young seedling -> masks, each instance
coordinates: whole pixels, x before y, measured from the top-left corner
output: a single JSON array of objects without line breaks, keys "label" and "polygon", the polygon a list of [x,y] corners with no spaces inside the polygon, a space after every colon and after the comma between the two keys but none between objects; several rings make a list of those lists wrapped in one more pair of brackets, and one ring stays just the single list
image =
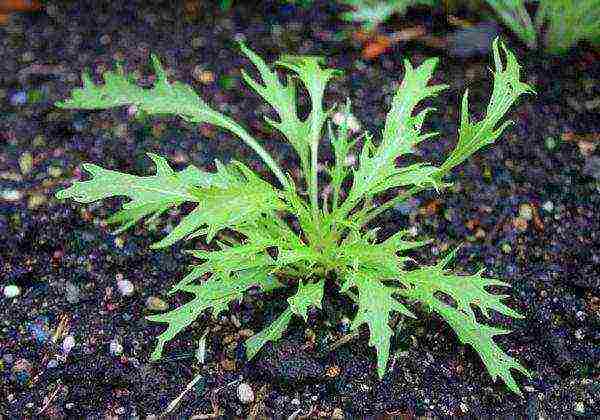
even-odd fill
[{"label": "young seedling", "polygon": [[[377,372],[381,378],[386,370],[393,331],[389,324],[392,312],[414,318],[406,304],[418,302],[443,318],[455,331],[460,341],[474,347],[494,381],[499,376],[514,393],[521,394],[510,369],[530,375],[527,370],[495,344],[493,337],[510,331],[478,323],[472,307],[478,307],[486,318],[490,309],[515,318],[523,317],[500,301],[507,296],[486,292],[486,286],[510,286],[504,282],[483,277],[481,272],[466,277],[453,274],[446,269],[452,254],[436,265],[408,270],[406,251],[426,245],[429,241],[409,241],[405,230],[383,239],[367,226],[377,215],[426,188],[443,189],[446,175],[478,150],[496,141],[510,122],[500,122],[521,94],[534,91],[520,79],[520,68],[513,54],[497,39],[493,42],[494,76],[492,96],[483,119],[474,122],[469,116],[467,91],[463,96],[457,146],[440,167],[424,162],[398,168],[396,158],[413,153],[417,144],[437,134],[421,132],[429,107],[415,114],[415,108],[444,89],[445,85],[429,85],[438,59],[430,58],[415,68],[406,60],[404,79],[395,93],[379,143],[366,132],[356,168],[346,166],[347,157],[358,146],[345,118],[336,130],[329,121],[334,109],[323,109],[323,95],[328,82],[341,72],[324,67],[322,59],[311,56],[283,56],[275,65],[292,73],[284,81],[257,55],[242,43],[239,48],[257,68],[261,81],[242,71],[243,80],[274,109],[277,119],[265,118],[267,124],[276,129],[298,154],[303,179],[293,179],[244,127],[206,104],[189,85],[169,81],[156,56],[151,56],[157,79],[152,89],[141,88],[117,66],[117,72],[105,72],[103,85],[95,85],[87,74],[83,75],[83,88],[74,89],[71,98],[56,104],[63,109],[103,109],[129,105],[146,114],[176,114],[187,122],[212,124],[234,134],[254,150],[276,177],[278,185],[271,185],[239,161],[223,164],[217,161],[215,172],[206,172],[192,165],[176,172],[163,157],[149,153],[157,171],[151,176],[129,175],[84,162],[83,168],[93,177],[56,193],[59,199],[71,198],[83,204],[119,195],[130,198],[108,221],[123,231],[148,216],[153,221],[170,208],[189,202],[196,206],[167,236],[151,246],[162,249],[180,240],[201,237],[217,249],[213,251],[200,250],[188,251],[200,261],[168,293],[187,292],[193,297],[187,304],[166,313],[146,317],[150,321],[167,324],[150,359],[160,359],[164,345],[209,308],[214,316],[228,309],[229,302],[241,299],[249,289],[258,285],[264,293],[283,288],[289,289],[288,306],[273,323],[245,342],[249,360],[268,342],[280,339],[294,315],[306,320],[309,307],[322,307],[326,278],[335,279],[327,293],[344,293],[359,307],[350,328],[354,330],[366,324],[370,333],[369,343],[377,352]],[[326,167],[332,194],[320,199],[318,180],[318,150],[326,130],[336,162]],[[297,89],[299,81],[310,95],[311,111],[305,119],[298,116]],[[404,192],[379,205],[382,193],[400,189]],[[451,297],[456,304],[448,305],[440,299],[438,292]],[[344,113],[350,116],[350,103],[345,104]],[[300,191],[307,191],[307,200]]]}]

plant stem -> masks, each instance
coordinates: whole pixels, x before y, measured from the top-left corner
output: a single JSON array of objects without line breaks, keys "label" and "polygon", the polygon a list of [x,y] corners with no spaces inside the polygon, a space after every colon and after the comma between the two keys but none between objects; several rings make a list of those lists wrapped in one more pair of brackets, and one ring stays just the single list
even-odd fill
[{"label": "plant stem", "polygon": [[428,188],[427,187],[421,186],[416,186],[399,195],[383,204],[382,204],[369,213],[363,216],[357,223],[362,226],[366,224],[374,218],[386,210],[393,207],[398,204],[404,201],[413,195],[414,195]]},{"label": "plant stem", "polygon": [[275,175],[284,188],[290,187],[289,182],[283,172],[273,158],[248,132],[228,118],[227,118],[222,126],[236,135],[241,139],[258,154]]},{"label": "plant stem", "polygon": [[318,154],[318,142],[313,141],[311,145],[311,170],[310,191],[311,203],[313,210],[313,214],[317,215],[318,209],[318,175],[317,171],[318,159],[317,152]]}]

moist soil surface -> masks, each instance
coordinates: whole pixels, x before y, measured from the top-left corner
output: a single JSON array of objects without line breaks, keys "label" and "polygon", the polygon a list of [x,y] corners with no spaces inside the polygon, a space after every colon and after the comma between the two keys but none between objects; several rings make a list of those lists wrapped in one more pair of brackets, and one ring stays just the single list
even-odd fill
[{"label": "moist soil surface", "polygon": [[[478,118],[483,114],[491,91],[490,56],[477,50],[467,60],[448,50],[435,50],[416,41],[398,44],[374,59],[362,59],[360,47],[350,36],[358,27],[336,18],[341,9],[329,2],[315,2],[312,8],[275,3],[237,4],[227,10],[188,1],[168,8],[156,2],[77,2],[47,3],[41,12],[13,16],[0,31],[0,264],[1,284],[18,286],[19,297],[0,296],[0,413],[10,417],[52,416],[93,418],[171,415],[184,418],[218,413],[226,417],[270,416],[394,416],[412,417],[493,416],[588,418],[600,415],[600,119],[600,53],[583,44],[566,56],[554,57],[528,50],[507,32],[501,34],[522,63],[525,80],[536,87],[537,95],[523,97],[509,115],[515,122],[495,145],[486,148],[454,171],[449,190],[424,193],[377,218],[383,236],[408,227],[419,237],[433,237],[435,243],[410,254],[420,264],[432,264],[462,243],[452,268],[463,275],[485,268],[485,275],[509,282],[513,288],[493,290],[508,295],[507,304],[525,316],[515,320],[494,312],[488,323],[513,331],[496,339],[500,346],[532,372],[532,379],[513,371],[524,397],[510,393],[501,381],[493,382],[476,352],[458,342],[454,332],[436,315],[414,306],[418,319],[397,323],[388,372],[380,381],[375,370],[375,350],[368,346],[368,331],[340,345],[356,307],[332,294],[327,296],[322,311],[312,311],[306,324],[296,319],[281,341],[266,346],[252,362],[244,359],[243,338],[261,329],[284,309],[286,295],[253,293],[213,320],[206,313],[167,346],[162,360],[150,363],[149,356],[163,327],[144,318],[166,306],[174,308],[190,298],[185,295],[166,296],[166,292],[185,274],[192,257],[181,251],[202,247],[201,241],[191,241],[162,251],[148,248],[190,209],[170,212],[154,229],[140,225],[115,237],[104,220],[118,208],[120,199],[85,205],[58,201],[52,194],[87,175],[80,169],[83,161],[142,176],[153,173],[146,151],[167,157],[178,170],[191,163],[205,169],[214,169],[214,159],[238,159],[271,177],[254,153],[237,139],[205,125],[191,126],[175,118],[132,119],[125,108],[97,111],[60,110],[52,105],[81,84],[80,73],[87,68],[98,83],[100,74],[120,60],[127,72],[138,72],[141,85],[150,86],[149,52],[159,56],[171,79],[191,84],[211,105],[246,125],[290,172],[298,163],[289,147],[266,129],[261,116],[270,110],[243,84],[239,68],[252,66],[237,50],[234,40],[241,39],[271,62],[284,52],[327,55],[329,65],[344,71],[327,92],[327,106],[351,98],[353,112],[369,132],[380,133],[393,92],[403,75],[403,58],[416,64],[433,55],[441,59],[434,81],[451,86],[430,104],[438,109],[424,127],[441,135],[420,144],[417,159],[440,164],[456,142],[460,95],[469,87],[471,113]],[[397,30],[420,23],[443,39],[452,28],[418,11],[387,23],[383,30]],[[206,330],[204,364],[199,361],[198,344]],[[254,395],[250,403],[238,394],[248,385]],[[172,409],[166,408],[197,378]],[[331,158],[326,147],[322,158]]]}]

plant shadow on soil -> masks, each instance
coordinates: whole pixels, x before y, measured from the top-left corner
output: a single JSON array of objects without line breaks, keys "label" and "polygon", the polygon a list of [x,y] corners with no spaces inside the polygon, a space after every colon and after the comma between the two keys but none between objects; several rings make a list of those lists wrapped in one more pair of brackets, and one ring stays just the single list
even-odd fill
[{"label": "plant shadow on soil", "polygon": [[[469,86],[472,112],[481,115],[490,94],[489,55],[462,61],[408,42],[369,62],[360,60],[360,50],[336,33],[353,27],[336,19],[339,9],[324,1],[312,9],[263,3],[256,7],[241,4],[215,15],[186,15],[183,6],[170,8],[134,1],[118,5],[84,1],[51,6],[42,14],[15,17],[17,25],[0,29],[2,54],[0,86],[7,95],[0,103],[0,187],[0,271],[3,285],[14,284],[22,290],[20,297],[0,300],[0,412],[11,417],[46,415],[92,418],[160,414],[198,373],[202,377],[171,414],[186,417],[219,409],[224,416],[316,414],[429,416],[600,416],[600,173],[598,151],[599,52],[584,45],[568,57],[554,58],[527,51],[505,33],[538,94],[521,100],[509,115],[515,122],[498,143],[455,170],[450,191],[423,194],[409,206],[384,213],[378,220],[383,235],[414,225],[419,235],[433,237],[436,243],[412,254],[421,264],[432,263],[462,242],[454,268],[466,274],[485,266],[487,275],[510,282],[507,303],[526,317],[515,321],[494,313],[489,323],[514,331],[497,339],[500,346],[535,374],[531,380],[515,373],[525,398],[511,394],[501,382],[493,383],[475,351],[458,344],[454,332],[436,317],[417,307],[418,320],[398,322],[389,371],[380,382],[375,371],[375,354],[365,333],[330,352],[326,348],[348,332],[343,316],[351,318],[355,309],[349,302],[329,294],[323,311],[311,312],[308,326],[295,319],[281,342],[270,344],[251,362],[245,362],[241,345],[245,330],[259,330],[283,310],[286,296],[252,294],[213,321],[204,315],[166,347],[163,361],[150,364],[148,357],[163,326],[147,322],[149,296],[159,297],[172,308],[188,299],[185,295],[166,297],[166,291],[184,275],[191,260],[181,251],[200,245],[194,242],[155,252],[147,248],[185,211],[171,213],[154,231],[138,226],[115,238],[102,221],[118,207],[119,199],[86,206],[59,202],[51,195],[71,181],[83,161],[95,162],[111,169],[143,175],[150,172],[146,151],[153,151],[182,166],[190,162],[206,168],[214,158],[232,158],[258,165],[256,156],[227,135],[205,127],[196,129],[174,119],[152,119],[147,123],[129,121],[123,109],[96,112],[64,111],[51,107],[77,86],[83,68],[113,67],[115,54],[124,56],[126,70],[148,74],[147,52],[155,52],[174,73],[172,78],[191,84],[206,100],[270,138],[257,124],[260,101],[242,85],[238,69],[248,65],[230,41],[237,35],[271,61],[284,51],[323,54],[346,73],[327,93],[328,105],[351,97],[355,114],[373,134],[380,131],[394,84],[402,76],[402,57],[418,62],[431,55],[443,55],[435,80],[452,86],[432,103],[439,110],[425,127],[443,134],[421,145],[419,159],[439,163],[456,141],[459,95]],[[44,75],[18,77],[31,62],[66,66]],[[13,94],[36,90],[46,95],[36,103],[14,104]],[[241,403],[236,390],[240,379],[250,384],[256,396],[253,403]],[[206,361],[201,365],[195,358],[198,341],[208,326]],[[218,78],[207,85],[193,79],[194,65]],[[270,139],[265,146],[286,162],[289,149]],[[117,288],[117,279],[129,280],[136,290],[126,297]],[[69,333],[76,342],[65,357],[62,338]],[[31,154],[30,166],[22,155]]]}]

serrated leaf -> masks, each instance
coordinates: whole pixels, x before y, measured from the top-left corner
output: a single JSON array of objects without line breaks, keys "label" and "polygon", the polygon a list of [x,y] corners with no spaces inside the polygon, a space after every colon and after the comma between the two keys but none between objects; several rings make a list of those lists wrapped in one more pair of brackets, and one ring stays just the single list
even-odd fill
[{"label": "serrated leaf", "polygon": [[307,283],[299,282],[297,293],[289,298],[288,297],[288,302],[293,313],[303,318],[306,323],[307,319],[307,311],[312,306],[319,308],[321,308],[324,290],[324,280],[313,283]]},{"label": "serrated leaf", "polygon": [[359,201],[367,196],[371,196],[397,186],[412,185],[431,185],[435,187],[439,186],[434,174],[438,171],[436,167],[422,163],[403,168],[396,168],[396,159],[401,156],[413,152],[413,148],[417,143],[437,134],[435,133],[421,134],[421,128],[425,117],[431,109],[425,109],[413,117],[414,110],[420,102],[436,94],[448,86],[442,85],[428,86],[438,59],[429,59],[415,69],[409,61],[405,61],[405,76],[393,99],[391,109],[388,114],[382,136],[382,140],[380,146],[375,146],[369,138],[365,141],[360,157],[358,169],[353,173],[353,183],[347,199],[343,204],[337,217],[341,218],[346,216]]},{"label": "serrated leaf", "polygon": [[250,360],[255,356],[266,343],[270,341],[274,342],[280,339],[287,328],[293,313],[291,308],[288,308],[272,323],[262,331],[256,334],[245,341],[247,358]]},{"label": "serrated leaf", "polygon": [[[510,286],[507,283],[491,279],[484,278],[479,274],[471,276],[460,276],[445,272],[439,264],[438,266],[421,268],[407,273],[403,275],[404,280],[412,285],[410,289],[403,291],[403,295],[422,302],[430,309],[441,315],[455,331],[462,343],[471,345],[481,358],[494,381],[499,376],[513,392],[522,395],[509,369],[516,369],[528,376],[531,374],[511,357],[504,353],[493,341],[493,336],[501,334],[507,334],[511,331],[488,326],[477,322],[471,306],[476,306],[480,308],[485,317],[489,318],[488,310],[492,309],[511,317],[520,318],[523,317],[500,301],[507,296],[490,294],[484,288],[491,285],[502,286]],[[442,292],[453,298],[456,303],[456,308],[447,305],[435,296],[435,292]]]},{"label": "serrated leaf", "polygon": [[[494,142],[512,122],[507,121],[499,125],[500,121],[518,98],[525,93],[534,93],[533,89],[528,85],[520,80],[520,67],[515,57],[497,37],[493,43],[493,54],[495,65],[493,88],[492,95],[486,111],[485,117],[480,121],[474,123],[470,121],[468,106],[468,89],[464,94],[462,99],[461,116],[458,144],[440,168],[440,174],[446,173],[454,167],[460,164],[477,151],[485,146]],[[506,59],[506,65],[504,66],[500,57],[499,44],[504,52]]]},{"label": "serrated leaf", "polygon": [[306,321],[307,317],[307,311],[310,306],[315,306],[321,309],[323,294],[324,280],[316,283],[300,283],[295,294],[288,299],[289,306],[276,320],[263,330],[245,341],[247,356],[249,360],[253,358],[268,341],[274,342],[280,339],[287,328],[293,314],[300,316]]},{"label": "serrated leaf", "polygon": [[192,233],[202,226],[208,226],[207,237],[207,242],[211,241],[217,232],[225,228],[233,228],[250,220],[256,219],[265,213],[283,209],[283,204],[275,190],[267,183],[261,180],[252,173],[248,173],[246,180],[231,184],[225,188],[210,187],[206,188],[198,188],[192,191],[197,198],[198,205],[191,213],[184,217],[178,225],[162,240],[151,246],[155,249],[168,246]]},{"label": "serrated leaf", "polygon": [[347,278],[341,291],[347,290],[351,287],[356,286],[359,292],[358,307],[358,311],[351,325],[351,329],[354,330],[364,323],[368,326],[370,334],[369,345],[374,346],[377,352],[377,370],[380,378],[382,378],[385,372],[389,356],[390,346],[390,342],[393,332],[389,325],[391,312],[395,311],[407,316],[414,318],[416,317],[402,304],[393,297],[393,294],[398,293],[399,288],[384,286],[377,278],[358,272],[354,272]]},{"label": "serrated leaf", "polygon": [[269,103],[277,113],[279,117],[279,122],[274,121],[266,117],[265,120],[283,134],[286,139],[290,142],[300,157],[303,168],[307,168],[309,157],[309,133],[310,127],[308,122],[300,120],[297,114],[297,105],[296,88],[293,81],[289,76],[285,84],[280,82],[277,73],[269,68],[263,59],[242,43],[240,43],[240,50],[249,58],[259,71],[263,84],[259,83],[242,70],[242,76],[245,82],[262,97],[265,101]]},{"label": "serrated leaf", "polygon": [[246,290],[255,284],[255,278],[247,277],[249,278],[234,278],[217,280],[212,278],[200,285],[188,284],[180,287],[179,290],[189,292],[195,296],[193,300],[169,312],[162,314],[147,316],[146,319],[153,322],[168,323],[167,329],[159,335],[157,344],[151,355],[151,360],[156,360],[160,358],[165,344],[172,339],[181,331],[188,326],[204,311],[208,309],[213,309],[212,315],[216,317],[220,313],[228,308],[228,304],[233,301],[241,298]]},{"label": "serrated leaf", "polygon": [[152,53],[151,58],[156,75],[156,80],[152,89],[147,89],[137,86],[134,79],[124,73],[119,65],[116,72],[107,71],[103,73],[104,85],[95,85],[87,73],[82,74],[83,88],[74,89],[69,99],[55,103],[58,108],[77,109],[103,109],[133,104],[141,111],[149,115],[158,114],[175,114],[187,120],[222,125],[224,116],[213,110],[203,101],[199,97],[190,86],[179,82],[169,83],[165,72],[156,56]]},{"label": "serrated leaf", "polygon": [[118,65],[116,73],[108,71],[103,73],[104,85],[95,85],[87,73],[82,73],[83,87],[74,89],[71,93],[71,98],[55,103],[56,107],[70,109],[104,109],[129,105],[134,105],[139,115],[176,115],[188,122],[199,123],[208,123],[225,129],[237,136],[256,152],[273,172],[281,183],[286,186],[287,179],[274,160],[243,127],[225,115],[214,110],[205,102],[196,93],[190,86],[180,82],[169,83],[165,72],[156,56],[152,53],[151,58],[156,75],[156,80],[152,89],[148,89],[137,86],[131,76],[125,75],[122,68]]},{"label": "serrated leaf", "polygon": [[411,258],[397,254],[400,252],[423,246],[432,241],[406,241],[404,238],[408,232],[404,231],[398,232],[387,239],[379,243],[375,243],[376,239],[376,230],[365,233],[359,231],[351,232],[337,249],[335,257],[342,271],[351,270],[359,270],[363,272],[367,272],[372,276],[380,280],[395,280],[399,279],[404,271],[404,264]]},{"label": "serrated leaf", "polygon": [[348,98],[344,109],[342,122],[334,134],[330,120],[328,123],[328,134],[334,153],[335,158],[334,167],[327,172],[331,178],[331,186],[333,191],[332,206],[331,210],[335,211],[338,207],[341,190],[343,181],[350,175],[351,171],[346,162],[350,151],[358,140],[350,141],[349,136],[349,120],[351,117],[351,103]]},{"label": "serrated leaf", "polygon": [[152,215],[156,217],[168,209],[186,202],[197,202],[196,208],[188,215],[162,240],[152,246],[156,248],[170,245],[206,225],[208,229],[209,242],[218,230],[246,222],[263,214],[284,207],[271,185],[261,180],[246,168],[236,162],[236,169],[219,165],[217,173],[207,173],[190,166],[179,172],[174,172],[169,166],[165,159],[153,154],[148,154],[157,166],[157,175],[142,177],[104,169],[96,165],[84,164],[83,168],[94,177],[89,181],[75,182],[71,187],[57,192],[56,197],[60,199],[71,198],[78,202],[87,203],[110,197],[125,196],[132,200],[123,204],[123,208],[108,219],[109,223],[121,224],[119,231],[128,228],[146,216]]}]

